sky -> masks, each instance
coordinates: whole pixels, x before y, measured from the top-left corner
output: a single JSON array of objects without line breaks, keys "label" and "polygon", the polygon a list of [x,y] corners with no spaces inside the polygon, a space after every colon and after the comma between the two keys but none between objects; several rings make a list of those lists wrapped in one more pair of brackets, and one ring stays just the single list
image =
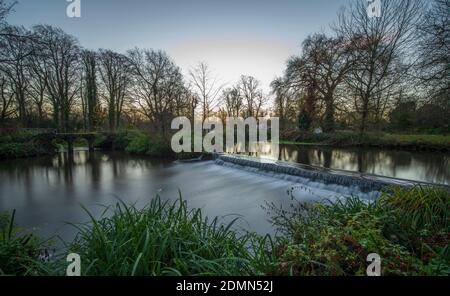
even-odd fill
[{"label": "sky", "polygon": [[81,18],[68,18],[65,11],[69,4],[68,0],[18,0],[15,10],[8,20],[11,24],[29,27],[36,24],[48,24],[59,27],[68,33],[77,37],[83,47],[91,49],[107,48],[123,53],[135,47],[161,49],[166,51],[185,74],[199,62],[206,62],[221,83],[230,86],[236,82],[241,75],[252,75],[261,81],[261,86],[266,93],[270,91],[270,82],[276,77],[282,75],[287,58],[300,52],[302,42],[309,34],[329,31],[329,25],[335,21],[338,10],[350,0],[119,0],[81,0]]}]

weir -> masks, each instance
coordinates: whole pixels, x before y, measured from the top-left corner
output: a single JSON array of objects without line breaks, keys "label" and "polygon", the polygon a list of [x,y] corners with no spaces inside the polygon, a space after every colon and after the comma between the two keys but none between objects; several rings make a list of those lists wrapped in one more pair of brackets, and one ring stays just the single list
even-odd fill
[{"label": "weir", "polygon": [[[252,171],[266,172],[282,175],[297,177],[297,181],[301,183],[305,181],[321,183],[328,185],[330,184],[347,187],[356,188],[363,193],[378,192],[390,186],[399,186],[409,188],[418,185],[437,185],[428,183],[414,181],[359,173],[347,171],[330,169],[280,161],[276,161],[245,156],[218,154],[215,158],[216,165],[229,166],[242,169],[252,168]],[[443,186],[445,187],[450,190],[450,186]]]}]

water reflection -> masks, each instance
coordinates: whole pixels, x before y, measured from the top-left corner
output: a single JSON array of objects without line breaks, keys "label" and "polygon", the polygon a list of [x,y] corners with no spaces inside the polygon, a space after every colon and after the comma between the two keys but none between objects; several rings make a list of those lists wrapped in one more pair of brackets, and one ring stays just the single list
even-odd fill
[{"label": "water reflection", "polygon": [[[140,157],[134,157],[120,153],[75,151],[73,155],[61,153],[51,157],[5,161],[0,161],[0,212],[16,209],[17,223],[26,228],[34,228],[44,236],[48,237],[56,233],[67,239],[73,238],[76,229],[65,225],[65,222],[80,222],[87,221],[88,217],[79,204],[86,206],[97,217],[105,209],[99,205],[110,205],[117,202],[118,198],[129,204],[147,205],[150,199],[160,194],[162,198],[177,199],[180,191],[191,207],[204,209],[206,215],[212,217],[233,214],[243,216],[242,227],[262,233],[273,232],[266,213],[261,207],[266,201],[285,205],[291,201],[286,196],[287,189],[293,186],[292,182],[250,174],[244,171],[225,168],[215,165],[212,161],[186,164]],[[326,191],[327,197],[336,193]],[[232,220],[236,216],[227,216],[226,219]],[[305,194],[304,199],[314,198]]]},{"label": "water reflection", "polygon": [[361,148],[345,148],[345,149],[326,147],[319,147],[288,145],[284,145],[280,147],[280,160],[328,168],[345,170],[392,177],[435,183],[444,184],[450,184],[450,154],[435,152],[416,152],[389,150]]}]

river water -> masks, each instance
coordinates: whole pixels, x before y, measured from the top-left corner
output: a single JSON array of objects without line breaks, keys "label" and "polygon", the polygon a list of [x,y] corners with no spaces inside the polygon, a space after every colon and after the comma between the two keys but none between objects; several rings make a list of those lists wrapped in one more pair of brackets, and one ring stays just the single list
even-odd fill
[{"label": "river water", "polygon": [[[80,205],[86,206],[94,215],[99,216],[103,209],[103,205],[110,205],[120,199],[128,203],[135,203],[140,207],[144,206],[158,194],[164,199],[176,200],[180,192],[190,208],[202,208],[208,217],[220,216],[225,223],[237,217],[241,217],[235,229],[256,231],[262,234],[275,233],[264,205],[270,204],[287,209],[297,200],[304,201],[331,199],[344,194],[334,187],[321,184],[297,184],[288,177],[276,178],[230,167],[219,166],[212,161],[185,163],[130,156],[125,153],[76,150],[72,157],[62,151],[54,156],[29,159],[0,161],[0,212],[16,210],[17,223],[22,227],[32,229],[47,237],[57,234],[64,239],[71,239],[76,231],[73,226],[69,226],[66,222],[84,222],[89,218]],[[298,148],[294,146],[286,146],[281,149],[281,159],[301,163],[357,171],[445,184],[450,184],[450,176],[449,155],[434,153],[418,153],[370,150],[359,151],[342,149]],[[356,194],[365,197],[357,192],[344,192],[348,194]]]}]

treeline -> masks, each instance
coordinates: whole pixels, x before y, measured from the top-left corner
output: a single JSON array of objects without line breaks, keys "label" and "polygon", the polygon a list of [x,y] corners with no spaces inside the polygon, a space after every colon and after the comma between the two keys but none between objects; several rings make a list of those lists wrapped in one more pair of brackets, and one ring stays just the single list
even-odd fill
[{"label": "treeline", "polygon": [[382,1],[381,18],[369,18],[367,12],[367,1],[357,0],[340,12],[336,21],[331,27],[330,34],[323,33],[310,35],[302,44],[302,52],[288,61],[284,76],[272,82],[275,98],[275,112],[282,120],[281,124],[285,130],[299,129],[306,130],[321,128],[326,132],[332,132],[338,129],[350,129],[363,133],[368,130],[380,130],[385,129],[407,131],[422,131],[448,133],[450,128],[450,0],[423,1],[417,0],[390,0]]},{"label": "treeline", "polygon": [[303,43],[301,54],[289,59],[284,75],[272,81],[272,94],[264,94],[257,78],[243,75],[235,85],[224,87],[206,64],[201,62],[184,77],[180,69],[164,51],[134,48],[123,54],[105,49],[95,51],[84,49],[76,38],[55,27],[44,24],[28,28],[8,25],[6,19],[13,7],[4,0],[0,0],[0,126],[51,127],[61,131],[84,130],[117,130],[121,128],[146,126],[162,134],[169,133],[171,120],[177,116],[186,116],[192,119],[197,115],[203,117],[216,116],[222,118],[226,116],[260,117],[268,114],[279,116],[281,127],[285,135],[291,132],[310,131],[319,128],[326,132],[345,129],[363,132],[376,129],[446,133],[450,131],[450,102],[449,98],[450,80],[450,16],[450,0],[383,0],[381,18],[368,18],[366,0],[357,0],[340,12],[329,34],[312,34]]},{"label": "treeline", "polygon": [[263,95],[258,82],[254,77],[244,76],[235,87],[223,91],[223,86],[219,84],[206,63],[200,63],[189,72],[189,77],[183,77],[180,69],[164,51],[149,49],[133,49],[124,54],[104,49],[96,51],[84,49],[79,43],[77,39],[58,28],[47,25],[38,25],[28,29],[6,24],[6,18],[14,6],[0,0],[0,122],[3,127],[10,125],[25,127],[53,127],[61,131],[84,130],[117,130],[122,127],[139,127],[144,125],[163,135],[168,133],[171,120],[177,116],[186,116],[192,119],[196,111],[204,118],[211,116],[225,116],[226,112],[251,116],[263,115],[263,103],[267,101]]}]

